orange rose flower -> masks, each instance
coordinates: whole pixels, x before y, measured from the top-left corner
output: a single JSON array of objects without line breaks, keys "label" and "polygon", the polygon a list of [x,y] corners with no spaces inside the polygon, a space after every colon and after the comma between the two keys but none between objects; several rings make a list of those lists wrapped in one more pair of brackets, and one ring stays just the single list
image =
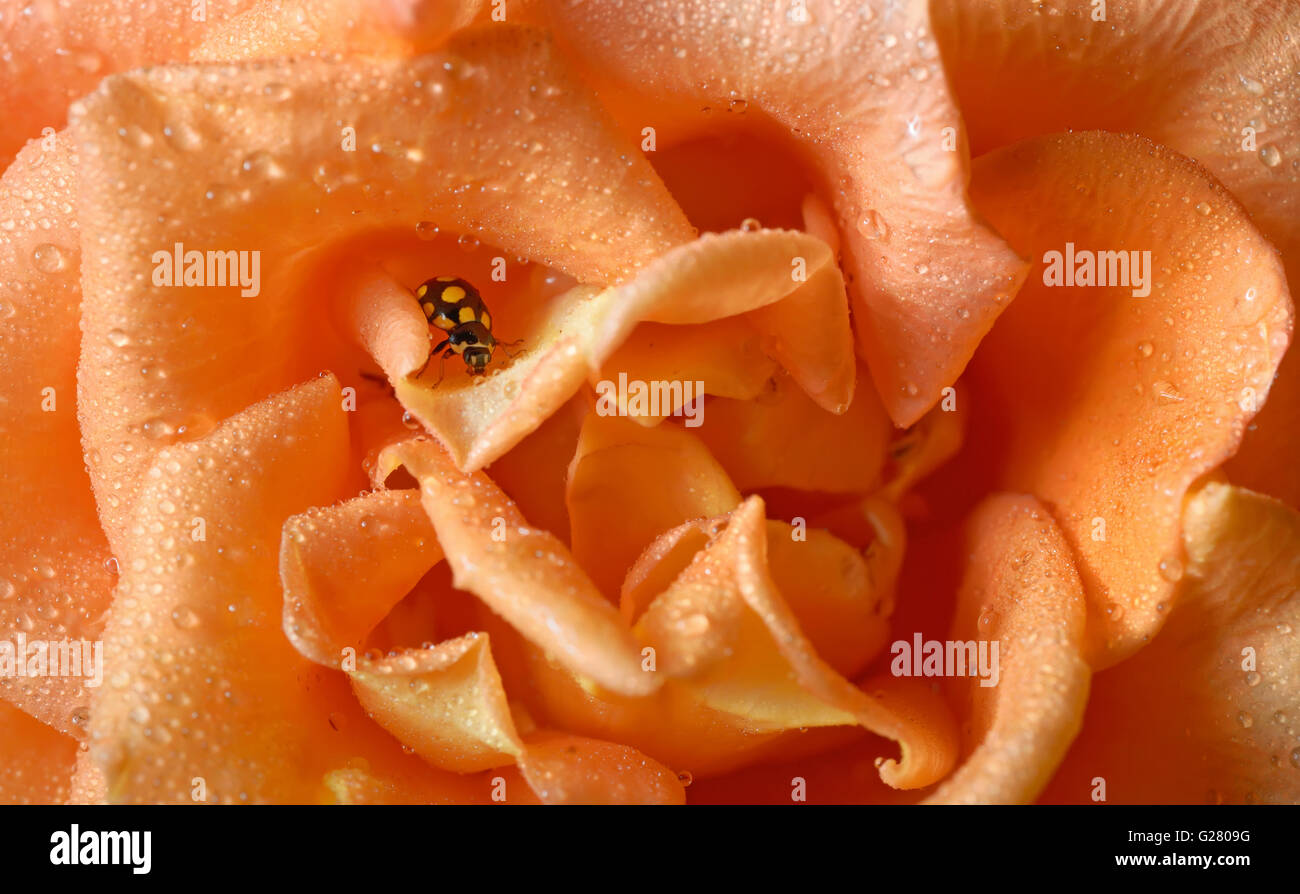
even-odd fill
[{"label": "orange rose flower", "polygon": [[1022,802],[1300,802],[1294,678],[1300,667],[1300,478],[1293,462],[1300,369],[1287,355],[1300,262],[1300,8],[1271,0],[1182,4],[807,0],[597,4],[555,0],[235,0],[197,6],[118,1],[0,14],[5,25],[0,226],[3,500],[0,575],[1,796],[13,802],[399,803]]}]

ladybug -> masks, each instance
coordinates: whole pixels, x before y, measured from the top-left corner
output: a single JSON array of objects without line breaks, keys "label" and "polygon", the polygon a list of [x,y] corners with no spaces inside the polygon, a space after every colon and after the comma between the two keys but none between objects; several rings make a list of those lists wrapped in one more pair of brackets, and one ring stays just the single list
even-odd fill
[{"label": "ladybug", "polygon": [[439,383],[442,378],[445,359],[457,353],[463,358],[470,376],[479,376],[484,374],[497,346],[509,347],[519,343],[500,343],[492,333],[492,317],[477,289],[466,280],[452,276],[440,276],[425,281],[414,292],[429,325],[446,333],[446,337],[431,349],[427,359],[415,376],[419,378],[427,368],[433,357],[440,354]]}]

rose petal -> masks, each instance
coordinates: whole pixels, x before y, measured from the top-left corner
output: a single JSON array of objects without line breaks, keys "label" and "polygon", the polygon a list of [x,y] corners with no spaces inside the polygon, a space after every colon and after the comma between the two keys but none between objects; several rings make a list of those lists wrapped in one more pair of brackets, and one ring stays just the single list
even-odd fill
[{"label": "rose petal", "polygon": [[0,701],[0,804],[60,804],[66,799],[78,752],[76,740],[55,730],[8,703]]},{"label": "rose petal", "polygon": [[1300,750],[1297,746],[1296,676],[1300,663],[1300,513],[1268,497],[1213,482],[1189,497],[1183,517],[1183,538],[1189,560],[1176,605],[1160,634],[1136,656],[1096,677],[1082,733],[1044,798],[1053,801],[1091,801],[1104,778],[1106,801],[1117,803],[1300,803]]},{"label": "rose petal", "polygon": [[578,396],[547,418],[536,430],[494,463],[487,471],[492,479],[519,507],[521,512],[534,524],[550,532],[567,545],[570,531],[570,523],[565,498],[567,474],[588,408],[586,400]]},{"label": "rose petal", "polygon": [[685,792],[676,774],[627,746],[574,736],[547,734],[530,740],[519,763],[520,772],[542,801],[549,804],[685,804]]},{"label": "rose petal", "polygon": [[1195,163],[1138,137],[1098,133],[1042,137],[981,157],[971,192],[980,208],[1020,252],[1037,259],[1072,242],[1081,250],[1150,251],[1151,295],[1137,298],[1125,287],[1047,287],[1038,266],[971,366],[971,389],[979,391],[985,450],[998,457],[995,479],[1008,489],[1030,492],[1048,504],[1076,554],[1089,601],[1088,659],[1097,668],[1131,653],[1159,628],[1178,573],[1180,503],[1189,484],[1233,453],[1256,400],[1263,400],[1290,336],[1291,306],[1277,254],[1255,230],[1243,209]]},{"label": "rose petal", "polygon": [[485,634],[471,634],[424,650],[407,650],[384,659],[364,662],[350,677],[363,706],[387,729],[433,765],[462,773],[517,763],[523,779],[543,803],[683,803],[684,795],[676,775],[627,746],[541,731],[529,737],[527,745],[519,738]]},{"label": "rose petal", "polygon": [[217,23],[191,53],[191,59],[228,61],[271,58],[316,53],[376,56],[407,56],[431,50],[452,33],[470,24],[486,5],[482,0],[269,0],[261,0],[246,11]]},{"label": "rose petal", "polygon": [[[579,345],[600,290],[587,286],[579,286],[549,304],[547,316],[539,321],[536,328],[523,333],[528,353],[483,382],[464,377],[436,387],[407,379],[400,367],[388,366],[382,353],[375,356],[394,382],[398,399],[450,450],[459,467],[473,471],[494,461],[532,432],[574,395],[588,374]],[[428,329],[422,318],[418,325],[422,333]],[[408,291],[405,300],[416,306]]]},{"label": "rose petal", "polygon": [[473,633],[441,643],[431,649],[407,649],[395,656],[361,662],[350,677],[361,704],[382,726],[436,767],[459,772],[471,772],[514,763],[524,748],[516,732],[486,634]]},{"label": "rose petal", "polygon": [[774,486],[830,493],[866,493],[878,483],[892,426],[874,389],[858,389],[851,404],[842,415],[834,415],[817,405],[785,376],[777,376],[767,394],[756,400],[710,400],[697,434],[743,492]]},{"label": "rose petal", "polygon": [[[1137,132],[1199,161],[1244,205],[1261,231],[1280,249],[1290,283],[1300,282],[1300,230],[1295,209],[1300,205],[1300,173],[1291,162],[1300,154],[1300,90],[1293,75],[1300,53],[1300,9],[1293,4],[1261,2],[1207,2],[1189,6],[1111,1],[1107,23],[1095,21],[1095,7],[1084,4],[1060,6],[1051,16],[1017,0],[971,4],[955,0],[934,3],[935,32],[967,122],[974,154],[1032,135],[1067,130],[1096,129]],[[1291,460],[1300,430],[1294,408],[1300,404],[1300,355],[1285,359],[1268,405],[1263,408],[1228,468],[1232,480],[1300,505],[1300,466]],[[1046,47],[1078,47],[1078,53],[1039,52]]]},{"label": "rose petal", "polygon": [[663,253],[629,281],[602,291],[582,285],[532,306],[516,332],[526,345],[526,353],[484,380],[463,376],[432,385],[407,376],[422,364],[429,330],[410,290],[379,269],[359,272],[349,283],[351,328],[395,384],[397,397],[446,446],[461,469],[475,471],[508,451],[574,394],[588,376],[595,376],[642,322],[678,325],[704,324],[744,314],[791,299],[830,322],[809,328],[822,347],[817,356],[764,341],[764,350],[777,359],[799,360],[789,372],[817,403],[832,412],[842,412],[853,396],[853,348],[842,313],[844,299],[841,281],[826,243],[802,233],[785,231],[735,232],[711,234]]},{"label": "rose petal", "polygon": [[196,21],[189,3],[160,9],[155,0],[97,0],[93,3],[76,2],[59,4],[7,4],[3,13],[6,51],[0,70],[0,104],[6,112],[0,143],[0,167],[5,167],[27,139],[39,136],[45,127],[62,128],[69,102],[93,90],[102,78],[115,72],[184,59],[188,51],[212,27],[247,8],[252,0],[212,0],[204,6],[205,18]]},{"label": "rose petal", "polygon": [[71,780],[67,803],[71,805],[99,805],[108,803],[107,781],[101,768],[95,761],[89,749],[84,750],[78,749],[75,762],[75,767]]},{"label": "rose petal", "polygon": [[971,521],[972,550],[951,635],[953,641],[997,644],[996,675],[960,684],[967,714],[965,760],[929,799],[928,803],[1030,803],[1044,787],[1080,728],[1087,698],[1090,671],[1081,654],[1087,605],[1070,548],[1045,507],[1029,496],[998,495],[979,506]]},{"label": "rose petal", "polygon": [[591,412],[587,415],[569,471],[566,496],[574,558],[602,592],[613,598],[636,559],[661,534],[689,520],[724,514],[739,505],[741,496],[707,448],[689,432],[668,424],[649,429],[632,421]]},{"label": "rose petal", "polygon": [[417,492],[412,490],[376,491],[329,508],[309,510],[286,520],[280,544],[279,571],[284,594],[283,629],[290,642],[304,656],[327,667],[339,668],[345,647],[360,652],[365,637],[443,556]]},{"label": "rose petal", "polygon": [[[39,143],[27,147],[0,180],[0,461],[6,485],[0,489],[0,629],[24,633],[30,641],[97,640],[110,602],[116,571],[99,523],[84,466],[77,416],[75,358],[80,337],[79,236],[73,215],[74,185],[79,167],[66,139],[59,137],[48,151]],[[82,678],[65,676],[25,677],[0,677],[0,696],[61,731],[80,738],[85,732],[72,718],[83,715],[90,696]]]},{"label": "rose petal", "polygon": [[[651,756],[703,778],[763,760],[777,760],[834,746],[853,733],[843,726],[785,734],[787,730],[823,724],[864,722],[882,710],[891,729],[900,729],[905,753],[901,773],[895,761],[881,761],[890,785],[925,786],[947,772],[956,756],[957,734],[951,718],[938,694],[889,679],[871,681],[873,696],[864,694],[816,657],[794,618],[807,616],[820,636],[836,616],[848,629],[863,621],[862,607],[884,597],[885,588],[848,586],[871,573],[840,575],[831,567],[808,571],[807,562],[845,559],[844,549],[816,541],[799,564],[780,558],[771,566],[776,582],[804,604],[788,607],[752,552],[772,524],[782,532],[789,530],[778,523],[763,523],[760,499],[752,498],[729,516],[687,523],[659,537],[630,571],[623,592],[624,616],[638,619],[637,628],[665,682],[652,698],[624,699],[577,678],[535,652],[529,656],[534,683],[547,721],[592,735],[629,742]],[[832,634],[824,640],[835,659],[849,665],[863,661],[864,644],[839,641]],[[868,619],[860,629],[881,642]],[[827,583],[831,592],[811,585]]]},{"label": "rose petal", "polygon": [[932,409],[912,426],[897,435],[888,446],[889,468],[881,494],[896,503],[920,481],[942,466],[962,449],[965,438],[967,412],[964,401],[956,400],[956,391],[951,409],[944,405]]},{"label": "rose petal", "polygon": [[91,713],[92,755],[103,771],[113,801],[192,802],[198,778],[209,802],[267,801],[297,803],[317,801],[322,774],[356,756],[394,770],[409,762],[389,736],[361,715],[342,677],[301,658],[279,627],[282,598],[277,569],[277,549],[284,520],[311,504],[333,502],[346,475],[348,440],[337,380],[325,376],[273,397],[227,420],[201,441],[160,450],[145,480],[121,554],[122,570],[114,611],[104,635],[107,670],[103,686],[95,690]]},{"label": "rose petal", "polygon": [[642,671],[636,644],[625,624],[554,535],[530,526],[514,504],[483,474],[466,475],[458,471],[442,449],[428,440],[414,440],[386,449],[380,458],[380,480],[401,464],[421,483],[422,502],[453,571],[455,587],[475,594],[525,636],[568,666],[617,692],[640,696],[655,690],[659,679]]},{"label": "rose petal", "polygon": [[730,317],[708,323],[685,327],[651,323],[641,323],[604,363],[600,372],[592,376],[594,386],[599,389],[602,381],[618,387],[620,382],[648,384],[652,388],[660,384],[691,383],[690,401],[684,387],[659,391],[654,403],[643,407],[628,394],[617,388],[609,392],[619,413],[646,425],[654,425],[705,394],[729,398],[748,399],[757,396],[777,369],[777,363],[763,353],[760,335],[745,317]]},{"label": "rose petal", "polygon": [[494,792],[504,792],[510,804],[535,804],[539,803],[515,768],[502,768],[473,775],[460,775],[423,766],[423,772],[400,775],[382,774],[371,768],[343,768],[330,771],[324,778],[324,785],[328,793],[327,803],[353,805],[377,805],[492,804]]},{"label": "rose petal", "polygon": [[948,741],[950,729],[934,734],[930,712],[916,714],[897,710],[903,704],[915,708],[909,699],[887,707],[840,676],[817,655],[767,571],[767,549],[762,500],[752,496],[730,516],[726,528],[648,608],[635,627],[640,637],[656,649],[662,673],[688,679],[710,707],[744,717],[754,729],[857,724],[901,742],[902,762],[886,761],[881,768],[882,779],[898,788],[926,786],[947,772],[955,755],[955,741]]},{"label": "rose petal", "polygon": [[893,600],[892,579],[879,580],[873,573],[873,562],[826,530],[815,529],[798,532],[785,522],[767,521],[768,558],[771,576],[817,654],[835,671],[850,679],[860,673],[885,643],[889,631],[888,610]]},{"label": "rose petal", "polygon": [[[1183,7],[1118,0],[1109,3],[1107,23],[1094,20],[1095,6],[1062,6],[1051,16],[1015,0],[970,4],[955,0],[934,2],[934,29],[969,128],[974,155],[1035,135],[1085,129],[1137,132],[1201,162],[1244,204],[1261,230],[1281,249],[1291,272],[1300,268],[1300,232],[1294,210],[1300,199],[1300,174],[1285,161],[1300,153],[1300,129],[1291,111],[1300,105],[1300,90],[1292,75],[1300,50],[1300,11],[1293,4],[1212,2]],[[1255,151],[1244,151],[1244,126],[1256,130]],[[1041,47],[1080,47],[1072,53],[1038,52]]]},{"label": "rose petal", "polygon": [[[83,344],[82,409],[92,475],[112,538],[117,540],[140,475],[162,442],[183,437],[316,370],[353,362],[353,348],[340,344],[318,289],[295,289],[319,247],[371,230],[430,220],[452,231],[475,234],[511,254],[532,257],[582,278],[606,281],[624,274],[693,232],[652,172],[566,73],[539,31],[496,24],[456,36],[445,52],[406,61],[341,63],[303,58],[230,66],[174,67],[114,76],[77,108],[75,129],[84,152],[79,219],[88,246],[83,286],[97,297],[97,312],[87,317]],[[191,250],[259,251],[261,293],[245,298],[238,287],[154,287],[151,259],[180,240]],[[360,151],[348,152],[337,121],[354,129]]]},{"label": "rose petal", "polygon": [[[797,231],[763,230],[705,234],[695,241],[664,253],[633,279],[604,295],[594,336],[587,348],[592,367],[599,368],[610,352],[625,340],[639,321],[680,325],[704,323],[741,314],[765,337],[764,350],[784,366],[811,398],[832,413],[843,412],[853,397],[854,362],[842,279],[829,246],[817,238]],[[787,300],[805,317],[800,331],[774,330],[774,326],[784,326],[790,315],[764,316],[759,312]]]},{"label": "rose petal", "polygon": [[955,150],[962,125],[932,43],[923,35],[929,28],[928,3],[918,0],[895,4],[890,15],[860,16],[814,0],[790,9],[761,0],[731,3],[725,17],[711,0],[692,0],[672,5],[641,4],[628,9],[546,2],[557,34],[579,56],[612,108],[621,109],[628,129],[639,133],[651,115],[663,148],[707,129],[713,117],[700,108],[760,111],[807,152],[824,181],[837,185],[836,210],[852,282],[858,337],[886,406],[897,424],[914,423],[958,375],[1024,274],[1024,267],[998,238],[975,220],[965,200],[966,154]]}]

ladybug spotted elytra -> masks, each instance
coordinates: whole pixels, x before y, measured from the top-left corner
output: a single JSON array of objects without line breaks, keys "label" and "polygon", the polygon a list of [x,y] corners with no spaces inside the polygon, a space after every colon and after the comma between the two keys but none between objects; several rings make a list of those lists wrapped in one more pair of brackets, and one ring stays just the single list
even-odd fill
[{"label": "ladybug spotted elytra", "polygon": [[416,379],[422,375],[435,355],[440,355],[440,372],[438,381],[441,382],[445,359],[456,353],[462,357],[471,376],[479,376],[484,374],[497,346],[507,347],[518,343],[502,344],[492,334],[492,317],[477,289],[466,280],[452,276],[440,276],[425,281],[415,290],[415,296],[430,326],[445,332],[445,338],[432,348],[424,364],[415,374]]}]

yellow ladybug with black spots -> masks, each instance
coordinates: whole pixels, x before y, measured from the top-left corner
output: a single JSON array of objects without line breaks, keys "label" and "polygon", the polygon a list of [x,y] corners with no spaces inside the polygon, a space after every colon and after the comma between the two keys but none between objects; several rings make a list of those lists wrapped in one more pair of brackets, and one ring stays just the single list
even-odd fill
[{"label": "yellow ladybug with black spots", "polygon": [[432,349],[424,364],[416,374],[417,378],[422,375],[435,355],[440,355],[440,382],[442,378],[442,367],[447,357],[458,354],[462,357],[471,376],[483,375],[499,343],[492,333],[492,317],[477,289],[466,280],[452,276],[440,276],[425,281],[416,289],[415,296],[429,324],[445,333],[446,337]]}]

